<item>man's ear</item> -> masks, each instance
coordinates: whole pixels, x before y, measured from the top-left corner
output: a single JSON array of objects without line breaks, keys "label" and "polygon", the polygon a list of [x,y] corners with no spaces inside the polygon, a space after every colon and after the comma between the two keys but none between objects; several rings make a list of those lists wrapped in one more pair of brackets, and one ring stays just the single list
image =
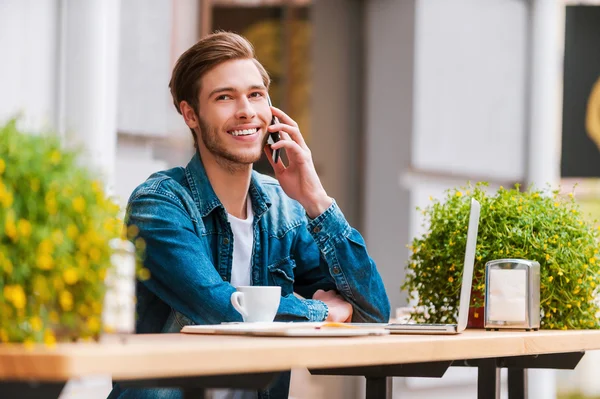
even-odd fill
[{"label": "man's ear", "polygon": [[179,106],[185,121],[189,128],[194,129],[198,128],[199,124],[197,115],[193,108],[189,103],[185,101],[181,101]]}]

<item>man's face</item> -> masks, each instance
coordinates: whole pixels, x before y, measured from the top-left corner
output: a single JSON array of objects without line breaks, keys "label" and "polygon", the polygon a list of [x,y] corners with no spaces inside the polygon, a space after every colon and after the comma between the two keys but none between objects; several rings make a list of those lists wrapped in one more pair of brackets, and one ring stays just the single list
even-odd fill
[{"label": "man's face", "polygon": [[218,160],[225,160],[235,164],[252,164],[260,159],[267,137],[267,130],[271,117],[271,112],[266,98],[267,92],[260,74],[253,61],[249,59],[227,61],[217,66],[204,75],[201,81],[201,89],[199,95],[199,124],[200,136],[198,142],[199,147],[203,146]]}]

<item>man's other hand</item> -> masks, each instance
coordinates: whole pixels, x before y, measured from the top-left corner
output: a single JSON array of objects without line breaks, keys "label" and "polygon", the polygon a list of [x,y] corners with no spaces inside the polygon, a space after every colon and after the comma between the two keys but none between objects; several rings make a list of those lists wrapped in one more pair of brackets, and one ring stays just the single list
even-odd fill
[{"label": "man's other hand", "polygon": [[341,322],[350,322],[352,318],[353,310],[352,305],[344,300],[336,291],[332,290],[328,291],[319,290],[313,295],[313,299],[323,301],[328,307],[329,313],[326,321]]}]

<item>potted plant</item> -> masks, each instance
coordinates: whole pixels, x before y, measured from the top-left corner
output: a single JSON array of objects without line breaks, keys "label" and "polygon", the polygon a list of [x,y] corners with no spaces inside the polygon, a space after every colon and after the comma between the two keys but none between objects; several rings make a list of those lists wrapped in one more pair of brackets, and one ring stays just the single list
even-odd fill
[{"label": "potted plant", "polygon": [[586,329],[599,327],[597,315],[600,309],[595,299],[600,277],[598,229],[582,215],[573,193],[562,197],[557,190],[547,194],[533,186],[523,192],[518,185],[511,189],[500,188],[496,193],[488,193],[486,182],[445,191],[446,195],[442,201],[434,200],[424,209],[419,209],[425,217],[426,233],[412,240],[406,280],[402,286],[418,304],[412,318],[420,321],[437,322],[450,322],[456,317],[465,250],[470,199],[474,196],[481,204],[481,209],[471,301],[471,325],[482,326],[485,285],[485,263],[490,260],[505,258],[519,258],[539,261],[541,268],[541,329]]},{"label": "potted plant", "polygon": [[110,240],[121,236],[122,225],[119,206],[104,193],[102,185],[77,159],[77,152],[64,149],[56,135],[26,134],[18,129],[16,119],[0,127],[0,342],[23,342],[29,345],[40,341],[52,346],[56,341],[97,337],[102,328],[103,295],[105,291],[104,278],[111,265]]}]

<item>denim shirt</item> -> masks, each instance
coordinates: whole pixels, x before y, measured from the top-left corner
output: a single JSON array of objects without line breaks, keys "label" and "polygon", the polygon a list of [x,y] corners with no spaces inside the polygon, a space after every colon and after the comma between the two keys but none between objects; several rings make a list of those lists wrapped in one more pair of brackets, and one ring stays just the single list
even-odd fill
[{"label": "denim shirt", "polygon": [[[150,270],[151,278],[137,285],[137,333],[178,332],[185,324],[214,324],[242,321],[241,315],[231,306],[230,297],[236,288],[229,284],[232,269],[233,237],[225,209],[212,188],[200,158],[197,153],[185,168],[180,167],[153,174],[132,193],[127,206],[127,225],[136,225],[146,244],[145,266]],[[322,301],[311,299],[317,289],[335,290],[353,306],[352,322],[385,322],[389,320],[390,307],[382,280],[360,234],[349,225],[335,201],[327,210],[314,219],[310,219],[301,205],[286,195],[276,180],[253,171],[249,191],[254,217],[254,245],[251,261],[251,285],[281,286],[281,301],[276,317],[277,321],[322,321],[327,318],[328,308]],[[122,396],[131,398],[178,397],[149,395]],[[267,390],[260,397],[288,397],[270,395]]]}]

